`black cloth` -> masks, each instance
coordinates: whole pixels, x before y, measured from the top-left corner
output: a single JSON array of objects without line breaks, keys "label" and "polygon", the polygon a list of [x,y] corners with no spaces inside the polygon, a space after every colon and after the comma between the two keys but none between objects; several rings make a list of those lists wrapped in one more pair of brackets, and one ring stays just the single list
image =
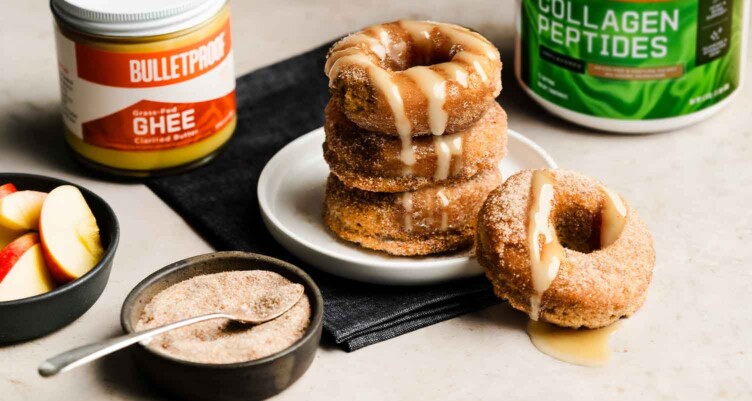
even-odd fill
[{"label": "black cloth", "polygon": [[[293,139],[323,125],[324,108],[329,98],[326,78],[323,72],[324,59],[328,44],[301,55],[242,76],[237,80],[238,124],[235,135],[216,159],[204,167],[179,175],[150,179],[146,183],[155,193],[176,211],[217,250],[242,250],[274,256],[294,263],[306,270],[321,288],[325,302],[324,330],[345,350],[352,351],[496,303],[488,282],[480,277],[434,286],[400,288],[365,284],[338,278],[315,270],[286,252],[273,240],[262,222],[257,199],[257,181],[264,165],[276,152]],[[310,149],[315,153],[322,149]]]}]

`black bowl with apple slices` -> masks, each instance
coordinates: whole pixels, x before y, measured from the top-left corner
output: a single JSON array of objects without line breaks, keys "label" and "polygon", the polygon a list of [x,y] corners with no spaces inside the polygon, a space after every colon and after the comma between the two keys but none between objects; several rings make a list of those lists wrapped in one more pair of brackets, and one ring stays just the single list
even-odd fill
[{"label": "black bowl with apple slices", "polygon": [[100,262],[84,275],[68,283],[61,285],[49,292],[39,295],[10,301],[0,302],[0,343],[6,344],[38,338],[65,326],[84,314],[95,302],[104,290],[108,280],[119,239],[119,224],[111,207],[101,198],[92,192],[78,185],[58,179],[37,175],[17,173],[0,173],[0,185],[11,182],[19,190],[33,190],[47,193],[62,185],[72,185],[79,189],[96,219],[104,252]]}]

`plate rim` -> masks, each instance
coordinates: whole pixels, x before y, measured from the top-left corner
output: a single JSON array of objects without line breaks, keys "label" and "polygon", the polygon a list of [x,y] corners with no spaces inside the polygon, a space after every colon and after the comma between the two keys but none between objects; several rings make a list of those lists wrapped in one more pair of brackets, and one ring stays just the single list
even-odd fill
[{"label": "plate rim", "polygon": [[[261,188],[268,189],[272,169],[275,164],[279,164],[283,158],[285,150],[300,142],[309,141],[317,134],[323,134],[324,127],[322,126],[306,133],[288,143],[275,153],[267,162],[262,169],[257,186],[257,199],[259,203],[259,208],[264,221],[270,221],[276,229],[282,232],[285,236],[304,247],[312,251],[333,259],[360,266],[384,269],[392,269],[397,268],[413,270],[420,270],[441,267],[446,267],[450,264],[460,265],[470,259],[470,255],[460,255],[434,260],[409,260],[410,257],[395,257],[395,260],[386,260],[372,263],[368,258],[356,258],[352,256],[334,252],[310,242],[293,232],[278,219],[271,209],[265,195],[267,191]],[[542,158],[549,168],[558,168],[557,164],[545,149],[532,140],[508,127],[507,136],[518,140],[531,148]],[[294,253],[284,245],[280,243],[288,251]],[[315,265],[309,261],[305,262]]]}]

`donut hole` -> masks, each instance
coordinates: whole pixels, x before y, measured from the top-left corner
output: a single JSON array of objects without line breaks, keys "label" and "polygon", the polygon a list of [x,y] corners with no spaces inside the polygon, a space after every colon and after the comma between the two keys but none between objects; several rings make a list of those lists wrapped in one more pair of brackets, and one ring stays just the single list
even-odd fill
[{"label": "donut hole", "polygon": [[[462,50],[460,46],[452,44],[448,38],[435,32],[431,34],[431,39],[430,44],[424,44],[418,45],[413,42],[409,46],[407,51],[403,52],[388,52],[384,65],[386,69],[396,72],[401,71],[420,66],[431,66],[452,61],[455,54]],[[394,54],[399,54],[396,59],[391,56]]]},{"label": "donut hole", "polygon": [[590,253],[600,249],[600,213],[595,213],[585,206],[574,203],[574,204],[557,205],[554,211],[553,220],[559,242],[566,248],[583,253]]},{"label": "donut hole", "polygon": [[430,66],[452,61],[453,56],[452,52],[447,49],[427,49],[415,47],[404,64],[404,69],[420,66]]}]

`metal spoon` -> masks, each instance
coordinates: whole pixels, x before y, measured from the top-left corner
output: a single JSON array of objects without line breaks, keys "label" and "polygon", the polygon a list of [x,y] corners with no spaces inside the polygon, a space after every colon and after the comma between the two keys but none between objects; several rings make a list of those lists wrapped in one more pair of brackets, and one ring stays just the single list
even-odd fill
[{"label": "metal spoon", "polygon": [[47,360],[39,366],[38,371],[41,376],[46,377],[52,376],[58,373],[68,371],[139,342],[149,339],[157,335],[182,327],[204,321],[222,318],[249,325],[257,325],[271,321],[281,316],[294,306],[300,300],[304,293],[304,286],[295,283],[297,294],[293,301],[271,315],[260,317],[248,317],[245,310],[239,310],[232,313],[215,313],[193,317],[144,331],[130,334],[75,348],[62,353]]}]

